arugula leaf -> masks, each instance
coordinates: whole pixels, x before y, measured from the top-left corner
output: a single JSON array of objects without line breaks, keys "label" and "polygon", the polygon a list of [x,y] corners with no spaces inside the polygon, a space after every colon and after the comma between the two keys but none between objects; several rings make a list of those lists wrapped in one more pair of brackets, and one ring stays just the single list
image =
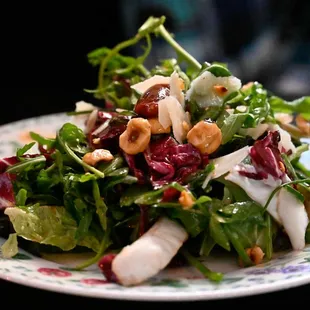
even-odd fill
[{"label": "arugula leaf", "polygon": [[30,137],[35,141],[39,143],[40,145],[45,146],[50,150],[50,149],[54,148],[56,140],[54,140],[56,139],[46,138],[34,132],[30,132]]},{"label": "arugula leaf", "polygon": [[194,190],[202,186],[202,185],[207,177],[215,168],[214,164],[210,163],[202,170],[199,170],[195,173],[189,176],[186,181],[189,185],[190,190]]},{"label": "arugula leaf", "polygon": [[25,158],[24,160],[13,165],[8,167],[6,170],[7,173],[9,173],[13,174],[18,173],[27,172],[31,170],[36,170],[36,169],[40,170],[45,164],[46,160],[45,156],[41,155],[33,158]]},{"label": "arugula leaf", "polygon": [[97,181],[93,181],[93,195],[95,202],[96,208],[96,212],[99,218],[103,230],[107,230],[107,218],[106,213],[108,209],[103,199],[104,198],[101,198],[99,187]]},{"label": "arugula leaf", "polygon": [[195,237],[203,231],[205,230],[208,225],[208,219],[205,215],[197,213],[187,211],[187,210],[180,209],[176,209],[172,208],[173,209],[167,209],[167,211],[170,217],[174,219],[179,219],[184,226],[187,232],[193,237]]},{"label": "arugula leaf", "polygon": [[164,17],[166,16],[162,16],[159,18],[155,18],[157,17],[150,16],[143,24],[138,30],[138,35],[142,36],[142,37],[155,31],[159,26],[164,24],[166,18]]},{"label": "arugula leaf", "polygon": [[65,123],[61,128],[58,135],[60,139],[66,143],[71,149],[78,153],[83,154],[87,153],[87,152],[91,150],[88,148],[87,143],[86,137],[82,130],[80,128],[73,124],[69,123]]},{"label": "arugula leaf", "polygon": [[76,126],[72,124],[67,123],[58,131],[57,136],[57,141],[62,149],[77,163],[81,166],[90,171],[100,178],[104,178],[105,177],[104,173],[97,169],[91,166],[86,163],[77,155],[74,152],[71,148],[70,145],[75,149],[81,151],[86,149],[79,145],[80,142],[85,143],[86,139],[84,133]]},{"label": "arugula leaf", "polygon": [[99,163],[98,168],[98,170],[102,171],[106,176],[108,176],[116,170],[122,167],[123,167],[124,161],[123,157],[119,155],[115,155],[113,160],[109,162],[105,162]]},{"label": "arugula leaf", "polygon": [[230,228],[229,225],[223,225],[225,233],[228,237],[230,241],[234,247],[238,254],[241,259],[245,265],[245,266],[249,266],[253,265],[253,263],[247,254],[245,250],[245,249],[244,245],[240,242],[238,233]]},{"label": "arugula leaf", "polygon": [[15,198],[16,206],[24,206],[26,205],[27,195],[27,190],[23,188],[21,188],[18,192]]},{"label": "arugula leaf", "polygon": [[93,218],[93,214],[90,212],[86,212],[82,217],[80,220],[78,227],[76,231],[75,238],[80,241],[80,240],[84,240],[82,239],[87,236]]},{"label": "arugula leaf", "polygon": [[255,221],[255,223],[263,223],[264,219],[261,212],[261,206],[252,201],[245,201],[243,202],[237,202],[222,207],[217,210],[217,221],[224,223],[231,223],[243,221]]},{"label": "arugula leaf", "polygon": [[211,66],[209,63],[205,63],[202,65],[202,69],[199,75],[200,75],[206,71],[207,71],[211,72],[214,76],[219,77],[227,77],[232,75],[228,68],[222,64],[216,63],[211,64]]},{"label": "arugula leaf", "polygon": [[139,197],[143,195],[149,191],[149,187],[141,185],[135,185],[130,187],[123,193],[123,194],[120,199],[120,206],[122,207],[126,206],[128,207],[135,203],[135,202]]},{"label": "arugula leaf", "polygon": [[83,183],[91,181],[94,181],[98,179],[96,175],[89,173],[82,174],[74,173],[68,173],[65,177],[66,179],[70,179],[70,181]]},{"label": "arugula leaf", "polygon": [[234,200],[237,202],[252,201],[252,200],[241,187],[234,183],[229,181],[222,177],[221,177],[217,179],[217,181],[223,184],[227,187],[229,191],[233,196]]},{"label": "arugula leaf", "polygon": [[210,235],[209,231],[207,230],[205,230],[204,237],[201,245],[200,250],[199,252],[200,256],[209,256],[209,255],[216,244],[216,243]]},{"label": "arugula leaf", "polygon": [[222,280],[223,276],[223,274],[222,273],[214,272],[209,269],[202,263],[183,248],[182,247],[181,252],[188,262],[191,265],[199,270],[204,276],[212,281],[219,282]]},{"label": "arugula leaf", "polygon": [[58,172],[54,173],[55,172],[50,173],[46,170],[41,170],[38,174],[36,180],[37,187],[39,191],[39,192],[44,194],[49,193],[50,189],[55,186],[62,182],[61,178],[59,176]]},{"label": "arugula leaf", "polygon": [[35,143],[36,142],[32,142],[32,143],[27,144],[22,147],[23,148],[18,148],[17,150],[17,154],[16,154],[19,159],[21,160],[21,158],[26,152],[32,148]]},{"label": "arugula leaf", "polygon": [[225,144],[231,140],[235,133],[237,133],[247,118],[249,114],[247,113],[240,113],[236,114],[232,114],[223,120],[223,124],[220,128],[222,133],[222,145]]},{"label": "arugula leaf", "polygon": [[212,215],[210,220],[209,227],[210,235],[214,241],[214,242],[218,244],[223,248],[228,251],[230,251],[230,244],[228,239],[221,224],[214,215]]},{"label": "arugula leaf", "polygon": [[310,120],[310,114],[309,110],[310,104],[310,96],[298,98],[298,99],[291,101],[286,101],[283,99],[279,97],[275,96],[271,96],[269,99],[270,104],[272,109],[276,112],[287,113],[291,113],[291,114],[295,113],[302,114],[302,115],[305,119]]}]

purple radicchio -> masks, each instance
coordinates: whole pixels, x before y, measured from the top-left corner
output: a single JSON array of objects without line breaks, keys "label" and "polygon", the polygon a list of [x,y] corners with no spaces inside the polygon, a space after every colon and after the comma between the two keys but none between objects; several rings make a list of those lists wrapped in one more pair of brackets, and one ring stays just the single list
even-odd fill
[{"label": "purple radicchio", "polygon": [[199,151],[195,147],[190,144],[178,144],[172,137],[168,136],[155,141],[151,142],[148,148],[144,153],[144,156],[149,168],[149,172],[152,185],[156,187],[166,184],[172,181],[176,181],[182,184],[188,175],[197,171],[202,162],[202,157]]},{"label": "purple radicchio", "polygon": [[15,198],[14,194],[13,187],[10,174],[6,173],[1,173],[0,176],[0,209],[1,209],[14,206],[15,202]]},{"label": "purple radicchio", "polygon": [[128,116],[120,115],[116,112],[109,112],[99,111],[96,123],[94,127],[90,131],[88,135],[88,140],[91,146],[95,149],[101,148],[108,149],[112,152],[117,152],[119,149],[119,137],[126,129],[129,118]]},{"label": "purple radicchio", "polygon": [[257,140],[251,148],[250,153],[251,161],[256,171],[252,171],[240,170],[239,172],[240,174],[250,178],[259,180],[263,179],[267,179],[269,174],[276,179],[283,179],[286,173],[285,165],[281,157],[281,154],[278,145],[280,141],[280,134],[277,130],[273,132],[269,131],[266,137],[260,140]]}]

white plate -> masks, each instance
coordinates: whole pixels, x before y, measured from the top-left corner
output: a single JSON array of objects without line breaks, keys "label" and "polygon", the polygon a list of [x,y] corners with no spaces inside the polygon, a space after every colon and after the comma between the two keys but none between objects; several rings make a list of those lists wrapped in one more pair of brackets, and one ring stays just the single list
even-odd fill
[{"label": "white plate", "polygon": [[[80,260],[86,258],[75,255],[51,255],[38,258],[22,250],[12,259],[5,259],[0,257],[0,277],[9,281],[29,286],[62,293],[100,298],[155,301],[205,300],[237,297],[265,293],[302,285],[310,282],[310,246],[301,251],[297,252],[282,253],[268,263],[259,266],[243,269],[238,267],[235,258],[230,256],[210,258],[207,262],[208,266],[215,271],[224,272],[224,280],[218,284],[213,283],[201,276],[199,272],[191,268],[175,268],[166,270],[142,285],[135,287],[127,288],[106,282],[98,267],[94,265],[83,271],[71,271],[70,267],[75,266]],[[0,157],[15,155],[16,148],[31,141],[27,134],[30,130],[38,132],[44,135],[54,135],[56,131],[63,123],[73,119],[63,114],[57,114],[19,121],[0,127],[0,138],[1,144]],[[304,164],[310,164],[309,153],[303,158]],[[0,238],[0,245],[6,240]]]}]

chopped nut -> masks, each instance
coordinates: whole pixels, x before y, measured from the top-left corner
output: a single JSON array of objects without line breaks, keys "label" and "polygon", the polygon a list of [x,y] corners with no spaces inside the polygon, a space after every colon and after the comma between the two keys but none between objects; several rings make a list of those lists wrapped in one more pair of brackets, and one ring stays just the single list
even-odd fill
[{"label": "chopped nut", "polygon": [[179,199],[178,199],[180,204],[181,204],[184,209],[191,209],[194,204],[194,200],[191,194],[185,190],[183,190],[180,195]]},{"label": "chopped nut", "polygon": [[147,120],[150,124],[151,128],[151,134],[159,134],[170,133],[171,129],[170,125],[169,127],[165,129],[158,120],[157,118],[151,118]]},{"label": "chopped nut", "polygon": [[92,140],[93,144],[99,144],[100,142],[100,138],[95,138]]},{"label": "chopped nut", "polygon": [[264,255],[265,255],[261,248],[259,246],[255,246],[252,248],[247,248],[246,251],[247,254],[253,262],[256,265],[260,264],[263,260]]},{"label": "chopped nut", "polygon": [[134,118],[129,121],[127,125],[127,129],[120,135],[119,140],[119,145],[122,150],[128,154],[133,155],[137,154],[144,151],[148,146],[151,136],[151,126],[147,119],[141,118]]},{"label": "chopped nut", "polygon": [[92,166],[95,166],[98,162],[103,161],[107,162],[113,160],[114,157],[113,156],[110,152],[110,151],[103,149],[97,149],[92,152],[87,153],[84,155],[82,160],[86,163]]},{"label": "chopped nut", "polygon": [[297,126],[302,132],[304,134],[307,136],[310,136],[310,122],[308,121],[300,115],[298,115],[295,120],[296,120],[296,124]]},{"label": "chopped nut", "polygon": [[248,82],[248,83],[243,85],[241,89],[241,91],[245,91],[249,89],[253,86],[254,82]]},{"label": "chopped nut", "polygon": [[187,135],[188,131],[189,133],[190,128],[189,124],[185,121],[183,121],[182,124],[183,128]]},{"label": "chopped nut", "polygon": [[274,115],[276,120],[283,124],[290,124],[293,120],[293,119],[292,115],[285,113],[275,113],[275,115]]},{"label": "chopped nut", "polygon": [[188,142],[198,149],[203,154],[210,154],[214,152],[220,145],[222,141],[222,134],[220,129],[215,123],[211,122],[204,121],[200,121],[188,132],[187,137]]},{"label": "chopped nut", "polygon": [[284,165],[280,160],[279,162],[279,167],[282,172],[285,172],[286,170],[286,169]]},{"label": "chopped nut", "polygon": [[222,96],[226,94],[228,90],[227,88],[222,85],[214,85],[213,87],[216,93],[220,96]]}]

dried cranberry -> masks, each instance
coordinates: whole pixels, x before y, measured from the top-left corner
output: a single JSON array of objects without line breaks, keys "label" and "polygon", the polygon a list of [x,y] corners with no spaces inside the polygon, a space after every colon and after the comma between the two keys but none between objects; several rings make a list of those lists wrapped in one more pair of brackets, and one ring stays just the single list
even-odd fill
[{"label": "dried cranberry", "polygon": [[174,188],[170,188],[166,189],[163,193],[162,202],[168,202],[178,199],[180,195],[180,191],[179,191]]},{"label": "dried cranberry", "polygon": [[98,265],[104,275],[109,282],[117,282],[117,278],[113,271],[112,270],[112,263],[114,259],[116,256],[116,254],[108,254],[104,256],[103,256],[98,263]]},{"label": "dried cranberry", "polygon": [[170,95],[170,89],[168,84],[157,84],[153,86],[152,86],[140,97],[135,106],[134,111],[135,112],[140,116],[147,118],[157,117],[158,115],[158,101],[159,101]]}]

